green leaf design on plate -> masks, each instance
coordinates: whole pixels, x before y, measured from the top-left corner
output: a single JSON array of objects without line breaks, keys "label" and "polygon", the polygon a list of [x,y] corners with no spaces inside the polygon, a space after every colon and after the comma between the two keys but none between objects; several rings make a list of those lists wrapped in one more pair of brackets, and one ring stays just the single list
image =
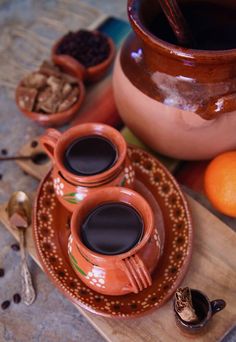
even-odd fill
[{"label": "green leaf design on plate", "polygon": [[72,263],[72,265],[78,272],[84,276],[87,276],[87,274],[79,267],[77,262],[73,255],[70,253],[69,252],[69,257]]},{"label": "green leaf design on plate", "polygon": [[120,185],[120,186],[124,186],[126,182],[126,178],[125,177],[121,180]]}]

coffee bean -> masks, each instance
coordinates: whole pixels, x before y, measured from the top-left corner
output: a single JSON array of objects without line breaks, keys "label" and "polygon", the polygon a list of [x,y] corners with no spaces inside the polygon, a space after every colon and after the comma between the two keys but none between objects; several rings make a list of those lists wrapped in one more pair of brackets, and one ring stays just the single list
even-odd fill
[{"label": "coffee bean", "polygon": [[21,302],[21,298],[20,294],[16,293],[15,295],[14,293],[13,299],[14,303],[19,304]]},{"label": "coffee bean", "polygon": [[1,152],[2,155],[7,155],[8,153],[7,149],[2,149]]},{"label": "coffee bean", "polygon": [[0,277],[3,277],[5,273],[4,269],[2,268],[0,268]]},{"label": "coffee bean", "polygon": [[34,139],[31,143],[31,147],[34,148],[38,145],[38,142],[35,140]]},{"label": "coffee bean", "polygon": [[87,68],[95,65],[99,64],[109,57],[110,50],[110,46],[107,38],[103,33],[95,34],[92,32],[84,30],[80,30],[76,32],[70,32],[65,35],[57,49],[56,54],[65,54],[70,56],[77,60]]},{"label": "coffee bean", "polygon": [[10,301],[8,300],[4,300],[6,301],[2,302],[1,306],[2,310],[6,310],[10,305]]},{"label": "coffee bean", "polygon": [[12,250],[17,251],[21,250],[20,249],[20,248],[19,244],[16,243],[11,245]]}]

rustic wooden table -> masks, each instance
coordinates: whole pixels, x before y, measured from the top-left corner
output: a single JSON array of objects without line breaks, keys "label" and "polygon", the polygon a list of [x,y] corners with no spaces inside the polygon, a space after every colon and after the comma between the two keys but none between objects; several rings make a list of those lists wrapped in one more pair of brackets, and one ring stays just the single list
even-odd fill
[{"label": "rustic wooden table", "polygon": [[[25,71],[34,68],[42,58],[49,56],[50,42],[57,38],[58,31],[62,34],[67,30],[87,26],[99,18],[98,9],[113,15],[125,17],[126,9],[126,1],[87,0],[85,5],[78,1],[51,0],[38,2],[23,0],[19,3],[9,0],[0,2],[1,54],[0,83],[1,118],[0,133],[0,150],[7,149],[8,154],[18,153],[19,147],[34,137],[40,134],[42,130],[20,115],[14,104],[13,96],[15,85]],[[72,342],[84,339],[91,341],[103,341],[103,339],[79,312],[63,297],[59,293],[32,260],[31,268],[38,292],[38,297],[34,305],[28,308],[23,305],[12,305],[6,312],[0,311],[0,341],[13,341]],[[208,227],[214,227],[216,232],[223,232],[222,241],[213,239],[210,245],[214,252],[209,257],[209,263],[205,263],[204,272],[191,278],[193,267],[186,281],[201,281],[203,276],[207,276],[209,272],[215,272],[213,265],[224,263],[224,271],[212,277],[212,285],[210,292],[215,295],[226,279],[233,288],[234,280],[231,271],[235,270],[233,258],[226,257],[220,247],[222,245],[227,249],[227,241],[231,241],[228,249],[233,252],[233,243],[235,236],[229,228],[194,202],[190,200],[194,208],[194,218],[196,226],[200,225],[201,229],[199,233],[205,229],[209,239],[213,231]],[[161,324],[168,318],[169,302],[168,307],[162,309],[165,320],[159,321],[155,314],[144,320],[140,319],[127,324],[117,323],[112,320],[104,320],[88,314],[86,316],[104,337],[112,341],[182,341],[181,335],[177,335],[168,329],[166,323]],[[0,302],[11,297],[15,293],[20,291],[19,276],[19,256],[8,247],[15,240],[0,225],[0,266],[5,268],[5,277],[0,279]],[[39,183],[25,174],[12,162],[0,164],[0,202],[6,201],[12,191],[20,189],[27,191],[34,191]],[[215,325],[215,332],[206,336],[202,341],[216,341],[223,331],[227,330],[235,320],[235,309],[231,309],[235,297],[226,289],[227,300],[232,298],[232,305],[228,308],[227,317],[217,318]],[[166,334],[156,337],[156,328],[166,330]],[[235,221],[222,217],[231,227],[235,226]],[[205,251],[202,239],[197,237],[197,244]],[[26,46],[22,45],[22,39],[25,35],[30,41],[26,42]],[[38,32],[43,33],[43,38],[38,42]],[[87,4],[93,5],[97,9],[88,9]],[[195,194],[199,201],[205,203],[204,199]],[[197,254],[194,259],[195,266],[198,258]],[[22,321],[26,327],[22,330]],[[39,44],[43,49],[38,50]]]}]

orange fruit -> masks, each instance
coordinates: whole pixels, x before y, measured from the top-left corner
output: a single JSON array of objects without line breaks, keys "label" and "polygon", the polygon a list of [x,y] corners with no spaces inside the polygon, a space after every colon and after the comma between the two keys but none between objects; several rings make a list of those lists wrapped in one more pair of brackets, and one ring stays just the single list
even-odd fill
[{"label": "orange fruit", "polygon": [[211,161],[207,168],[205,173],[204,182],[205,192],[209,200],[214,207],[221,212],[229,216],[236,217],[236,151],[232,151],[221,154]]}]

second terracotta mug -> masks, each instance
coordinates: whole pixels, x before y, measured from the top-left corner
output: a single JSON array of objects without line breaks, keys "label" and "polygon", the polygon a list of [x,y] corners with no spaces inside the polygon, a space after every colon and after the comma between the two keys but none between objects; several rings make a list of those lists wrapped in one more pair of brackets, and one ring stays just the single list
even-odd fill
[{"label": "second terracotta mug", "polygon": [[[137,293],[143,290],[152,284],[151,274],[157,265],[160,255],[160,242],[158,230],[155,226],[153,213],[150,206],[142,196],[133,190],[121,187],[107,187],[99,190],[86,198],[77,209],[73,212],[71,222],[71,234],[68,245],[68,251],[71,263],[76,273],[87,286],[100,293],[110,295],[124,295],[132,292]],[[81,229],[84,221],[91,211],[102,204],[113,202],[127,204],[135,209],[141,217],[143,222],[143,234],[139,242],[126,252],[116,255],[106,255],[95,252],[90,249],[82,242],[81,233]]]},{"label": "second terracotta mug", "polygon": [[[72,128],[63,133],[53,129],[46,130],[45,134],[40,137],[40,141],[46,152],[52,160],[53,164],[52,176],[53,178],[55,192],[59,201],[71,212],[75,209],[77,204],[81,202],[85,197],[101,187],[114,186],[125,186],[129,188],[133,188],[134,178],[134,171],[130,161],[127,155],[127,146],[125,141],[121,134],[115,129],[107,125],[95,123],[85,123]],[[103,172],[93,175],[88,176],[82,175],[77,175],[69,171],[64,164],[65,153],[68,146],[75,140],[87,136],[99,136],[105,138],[113,145],[116,150],[116,159],[112,166]]]}]

